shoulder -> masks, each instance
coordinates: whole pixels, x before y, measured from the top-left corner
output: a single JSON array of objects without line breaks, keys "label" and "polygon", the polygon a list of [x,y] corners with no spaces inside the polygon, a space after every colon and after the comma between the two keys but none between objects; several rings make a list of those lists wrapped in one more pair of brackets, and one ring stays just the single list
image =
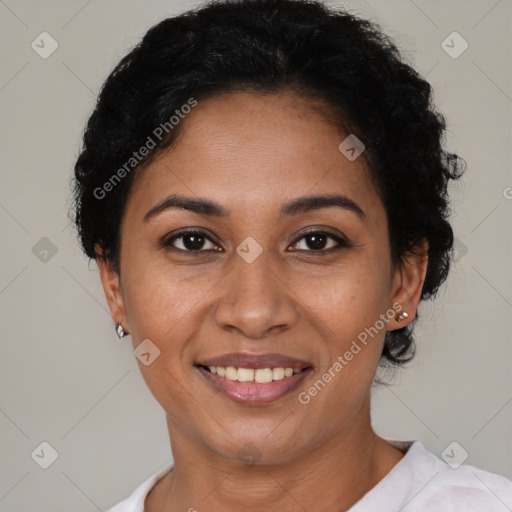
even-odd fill
[{"label": "shoulder", "polygon": [[512,482],[504,477],[469,465],[451,466],[423,447],[417,440],[411,447],[410,460],[414,483],[406,506],[403,512],[494,512],[506,512],[512,510]]},{"label": "shoulder", "polygon": [[147,496],[159,480],[160,480],[173,469],[173,464],[166,464],[148,478],[135,489],[132,494],[121,502],[106,511],[107,512],[144,512],[144,507]]}]

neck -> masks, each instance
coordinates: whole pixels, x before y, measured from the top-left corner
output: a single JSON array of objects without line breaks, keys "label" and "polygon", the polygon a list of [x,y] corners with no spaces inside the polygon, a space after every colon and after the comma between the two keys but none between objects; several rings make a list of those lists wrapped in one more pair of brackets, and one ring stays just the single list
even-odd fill
[{"label": "neck", "polygon": [[366,414],[355,423],[343,430],[313,451],[286,463],[247,466],[238,461],[227,460],[213,453],[167,420],[171,435],[175,469],[163,479],[146,504],[146,511],[151,512],[155,510],[169,512],[188,510],[220,510],[227,512],[243,510],[249,512],[273,509],[288,512],[303,510],[322,510],[326,512],[346,511],[381,480],[403,456],[402,452],[392,447],[372,431],[368,408]]}]

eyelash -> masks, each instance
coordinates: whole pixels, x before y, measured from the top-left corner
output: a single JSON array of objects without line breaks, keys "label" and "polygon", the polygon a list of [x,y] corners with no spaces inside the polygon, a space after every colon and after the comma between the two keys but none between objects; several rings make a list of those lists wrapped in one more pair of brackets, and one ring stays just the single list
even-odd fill
[{"label": "eyelash", "polygon": [[[337,246],[331,247],[327,249],[323,249],[315,250],[311,249],[299,251],[322,255],[328,254],[335,251],[350,247],[350,244],[343,238],[326,231],[318,230],[313,228],[304,233],[291,244],[291,246],[295,246],[302,240],[311,235],[320,235],[329,238],[337,243]],[[212,251],[212,249],[206,250],[202,249],[194,250],[177,248],[172,245],[175,241],[188,235],[193,235],[202,236],[212,243],[216,244],[208,235],[206,231],[199,229],[189,229],[178,232],[169,238],[163,240],[160,245],[163,248],[180,252],[185,253],[197,254]],[[213,249],[213,251],[217,251],[217,249]]]}]

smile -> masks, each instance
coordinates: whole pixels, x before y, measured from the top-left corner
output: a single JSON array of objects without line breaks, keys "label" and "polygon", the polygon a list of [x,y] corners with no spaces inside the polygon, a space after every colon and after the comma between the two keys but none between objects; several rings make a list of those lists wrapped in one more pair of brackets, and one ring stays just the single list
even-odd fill
[{"label": "smile", "polygon": [[247,382],[266,383],[287,378],[302,371],[299,369],[279,367],[273,368],[259,368],[255,369],[251,368],[242,368],[214,366],[210,366],[208,369],[211,373],[232,381]]},{"label": "smile", "polygon": [[209,386],[215,391],[235,402],[247,405],[261,405],[276,401],[293,392],[313,369],[310,364],[300,360],[276,354],[265,354],[259,355],[238,353],[225,355],[196,364],[196,368]]}]

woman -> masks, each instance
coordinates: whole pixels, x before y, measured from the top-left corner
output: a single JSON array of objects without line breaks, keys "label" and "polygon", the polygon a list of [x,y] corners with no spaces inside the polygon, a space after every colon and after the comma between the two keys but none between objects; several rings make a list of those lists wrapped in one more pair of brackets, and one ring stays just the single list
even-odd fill
[{"label": "woman", "polygon": [[331,11],[319,3],[294,0],[252,0],[215,3],[157,24],[118,65],[107,80],[85,131],[83,148],[75,167],[76,222],[84,251],[98,262],[102,284],[119,337],[130,334],[144,379],[166,415],[174,462],[156,473],[110,511],[349,511],[502,511],[512,504],[512,483],[504,478],[466,465],[453,469],[425,449],[419,441],[401,443],[376,436],[370,422],[370,390],[379,366],[400,366],[413,356],[412,330],[419,301],[433,297],[447,276],[454,234],[448,222],[448,182],[461,176],[464,161],[441,147],[446,122],[432,106],[430,85],[401,60],[398,50],[376,25],[342,11]]}]

